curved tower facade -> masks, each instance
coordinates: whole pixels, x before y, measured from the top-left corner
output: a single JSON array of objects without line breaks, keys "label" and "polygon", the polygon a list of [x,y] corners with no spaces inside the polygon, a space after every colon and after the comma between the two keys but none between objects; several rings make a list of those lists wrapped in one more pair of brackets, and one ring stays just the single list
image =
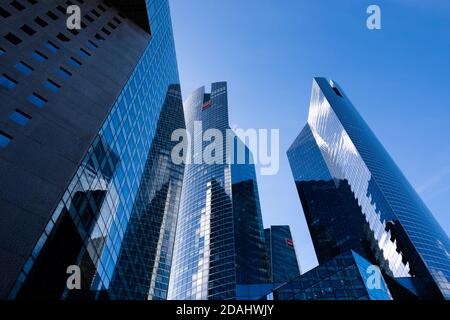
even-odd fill
[{"label": "curved tower facade", "polygon": [[319,261],[323,263],[348,249],[356,250],[375,263],[379,264],[383,271],[392,277],[408,279],[413,285],[418,296],[425,298],[450,298],[450,242],[449,238],[358,112],[336,83],[322,78],[314,78],[308,122],[288,151],[288,157]]},{"label": "curved tower facade", "polygon": [[[211,84],[211,93],[205,93],[205,87],[198,88],[184,103],[184,108],[187,131],[191,138],[191,163],[186,163],[177,228],[169,291],[169,299],[181,300],[232,299],[236,298],[236,285],[241,284],[266,282],[268,278],[264,242],[264,234],[254,166],[250,161],[240,164],[232,164],[227,158],[230,154],[226,142],[232,141],[243,146],[239,139],[229,130],[227,92],[226,82],[219,82]],[[223,149],[208,152],[212,139],[209,134],[212,128],[222,135]],[[205,153],[218,160],[213,163],[206,163]],[[249,150],[244,146],[246,155],[251,156]]]}]

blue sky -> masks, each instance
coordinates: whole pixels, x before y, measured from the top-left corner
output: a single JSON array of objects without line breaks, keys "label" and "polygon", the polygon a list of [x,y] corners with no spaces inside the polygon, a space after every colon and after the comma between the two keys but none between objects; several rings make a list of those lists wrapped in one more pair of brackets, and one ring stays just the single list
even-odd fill
[{"label": "blue sky", "polygon": [[[265,0],[170,0],[171,10],[183,98],[202,85],[225,80],[228,84],[231,127],[245,128],[280,128],[280,172],[274,176],[259,176],[258,181],[264,222],[266,226],[273,224],[287,224],[291,225],[302,271],[310,270],[317,262],[285,152],[306,122],[313,76],[323,76],[338,82],[434,214],[445,230],[450,234],[450,78],[450,1],[444,0],[335,1]],[[371,4],[380,5],[382,30],[371,30],[366,29],[366,8]]]}]

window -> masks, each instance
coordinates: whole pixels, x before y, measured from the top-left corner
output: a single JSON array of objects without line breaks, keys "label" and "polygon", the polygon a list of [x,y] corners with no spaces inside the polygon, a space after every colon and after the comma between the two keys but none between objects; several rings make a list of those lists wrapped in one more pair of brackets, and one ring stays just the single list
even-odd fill
[{"label": "window", "polygon": [[344,97],[342,95],[337,88],[333,86],[332,88],[333,90],[336,94],[337,95],[340,97]]},{"label": "window", "polygon": [[100,14],[94,9],[91,10],[92,14],[93,14],[97,17],[100,17]]},{"label": "window", "polygon": [[115,17],[113,17],[113,19],[117,24],[121,24],[121,20],[119,18]]},{"label": "window", "polygon": [[10,119],[16,123],[22,126],[25,126],[31,118],[29,115],[17,109],[15,109],[17,110],[10,115]]},{"label": "window", "polygon": [[32,55],[32,57],[36,60],[40,62],[42,62],[48,59],[49,58],[42,53],[37,50],[35,50]]},{"label": "window", "polygon": [[71,40],[68,38],[68,37],[61,33],[60,32],[57,36],[58,39],[63,42],[67,42]]},{"label": "window", "polygon": [[17,81],[5,74],[1,74],[3,75],[0,78],[0,85],[8,89],[12,89],[15,88],[18,83]]},{"label": "window", "polygon": [[92,55],[87,51],[82,48],[80,48],[79,54],[83,57],[88,57]]},{"label": "window", "polygon": [[4,36],[4,38],[13,44],[16,45],[22,42],[22,40],[12,33],[8,33],[8,34]]},{"label": "window", "polygon": [[69,64],[77,68],[81,66],[83,64],[80,61],[75,58],[71,57],[70,56],[69,63]]},{"label": "window", "polygon": [[104,27],[101,29],[106,35],[110,35],[111,33],[109,30]]},{"label": "window", "polygon": [[80,21],[81,28],[84,29],[88,26],[82,21]]},{"label": "window", "polygon": [[68,6],[73,5],[75,4],[71,1],[66,1],[66,3]]},{"label": "window", "polygon": [[37,107],[40,108],[41,108],[49,101],[40,95],[34,92],[33,93],[33,94],[26,99]]},{"label": "window", "polygon": [[60,77],[65,80],[69,79],[72,75],[72,73],[65,69],[66,68],[60,67],[56,72],[56,74]]},{"label": "window", "polygon": [[29,25],[24,24],[21,28],[22,32],[23,31],[30,36],[34,35],[36,32],[35,30],[28,26]]},{"label": "window", "polygon": [[46,42],[45,47],[51,51],[52,53],[56,53],[60,48],[52,42],[51,41],[47,41],[47,44]]},{"label": "window", "polygon": [[15,65],[15,68],[21,72],[22,74],[27,75],[31,74],[31,72],[35,69],[26,63],[22,61],[21,61]]},{"label": "window", "polygon": [[48,23],[46,21],[39,17],[36,17],[34,20],[39,26],[44,27],[48,26]]},{"label": "window", "polygon": [[111,22],[109,22],[108,25],[110,27],[113,29],[116,29],[116,26]]},{"label": "window", "polygon": [[58,21],[58,16],[54,13],[51,11],[49,11],[45,14],[47,14],[47,16],[51,18],[51,19],[56,21],[57,19]]},{"label": "window", "polygon": [[87,45],[87,46],[93,50],[97,49],[98,47],[98,45],[93,42],[94,41],[88,40]]},{"label": "window", "polygon": [[69,29],[68,31],[74,35],[78,35],[80,33],[75,29]]},{"label": "window", "polygon": [[21,11],[25,9],[25,7],[17,1],[12,1],[10,4],[19,11]]},{"label": "window", "polygon": [[6,18],[10,16],[11,14],[3,8],[1,6],[0,8],[0,16],[4,18]]},{"label": "window", "polygon": [[107,10],[101,5],[96,6],[103,12],[104,12]]},{"label": "window", "polygon": [[0,56],[4,55],[6,52],[3,48],[0,48]]},{"label": "window", "polygon": [[50,90],[54,92],[58,92],[61,87],[60,85],[50,79],[47,79],[44,83],[44,87],[45,87]]},{"label": "window", "polygon": [[1,131],[0,132],[0,148],[2,148],[6,147],[9,142],[13,139],[12,136],[9,135]]},{"label": "window", "polygon": [[92,23],[94,20],[92,17],[87,14],[85,14],[84,17],[85,19]]},{"label": "window", "polygon": [[66,10],[60,5],[59,5],[55,8],[62,13],[64,16],[66,14]]},{"label": "window", "polygon": [[99,34],[95,34],[95,38],[100,41],[104,41],[105,39],[101,36]]}]

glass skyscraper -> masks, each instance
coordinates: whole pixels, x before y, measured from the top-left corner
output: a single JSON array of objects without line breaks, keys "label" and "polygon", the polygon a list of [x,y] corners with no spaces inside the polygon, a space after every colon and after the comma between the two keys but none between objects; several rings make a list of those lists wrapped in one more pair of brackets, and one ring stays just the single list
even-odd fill
[{"label": "glass skyscraper", "polygon": [[296,278],[300,275],[300,270],[296,253],[289,225],[277,225],[265,229],[265,236],[266,246],[268,254],[270,282],[280,284]]},{"label": "glass skyscraper", "polygon": [[[0,298],[71,298],[77,292],[93,298],[104,297],[126,299],[166,299],[175,229],[184,166],[170,162],[170,132],[184,126],[181,95],[168,0],[54,1],[2,2],[0,71],[0,91],[2,105],[0,119],[0,237]],[[79,4],[82,13],[80,30],[67,30],[65,10],[68,4]],[[80,266],[81,290],[66,289],[67,269],[71,265]]]},{"label": "glass skyscraper", "polygon": [[371,130],[338,85],[323,78],[315,78],[313,83],[308,122],[287,152],[291,167],[319,262],[323,263],[350,249],[354,250],[370,261],[380,266],[384,274],[395,279],[400,283],[410,283],[412,290],[421,298],[450,298],[450,243],[449,238]]},{"label": "glass skyscraper", "polygon": [[270,294],[274,300],[392,300],[392,296],[385,280],[381,274],[380,277],[378,287],[369,285],[371,283],[367,269],[372,264],[352,250],[348,250],[330,260],[276,288]]},{"label": "glass skyscraper", "polygon": [[[264,233],[254,165],[252,164],[250,151],[234,134],[229,131],[227,89],[226,82],[217,82],[211,84],[211,92],[206,94],[204,86],[198,89],[184,102],[184,109],[187,131],[194,141],[200,136],[200,143],[191,143],[193,147],[190,153],[192,160],[186,164],[179,213],[169,289],[169,299],[181,300],[236,299],[236,286],[240,284],[261,283],[267,282],[268,277],[264,241]],[[205,163],[203,156],[211,142],[211,137],[207,138],[209,129],[217,129],[223,137],[224,152],[220,154],[213,154],[218,151],[211,151],[211,156],[219,160],[212,163]],[[226,160],[231,154],[238,155],[238,149],[244,150],[246,160],[241,163]],[[234,145],[226,145],[227,138],[234,141]]]}]

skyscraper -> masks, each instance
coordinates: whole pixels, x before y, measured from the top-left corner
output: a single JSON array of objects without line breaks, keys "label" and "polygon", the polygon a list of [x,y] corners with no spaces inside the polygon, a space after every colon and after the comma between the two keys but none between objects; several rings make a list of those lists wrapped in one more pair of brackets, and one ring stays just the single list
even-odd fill
[{"label": "skyscraper", "polygon": [[111,298],[143,300],[148,299],[166,299],[168,288],[173,246],[174,242],[184,168],[184,164],[174,164],[170,155],[175,142],[171,141],[171,135],[174,130],[185,127],[180,88],[180,85],[170,85],[169,89],[159,117],[156,133],[152,143],[136,198],[125,233],[116,266],[108,292]]},{"label": "skyscraper", "polygon": [[371,130],[338,85],[323,78],[314,78],[308,122],[287,152],[291,167],[319,262],[325,262],[349,249],[353,249],[371,262],[379,265],[385,274],[409,285],[421,298],[450,298],[450,243],[449,238]]},{"label": "skyscraper", "polygon": [[300,270],[296,253],[289,225],[284,225],[282,226],[273,226],[265,229],[265,238],[269,261],[269,268],[270,282],[275,283],[283,283],[293,279],[300,275]]},{"label": "skyscraper", "polygon": [[372,264],[352,250],[348,250],[328,261],[276,288],[270,293],[274,300],[392,300],[392,296],[385,280],[381,273],[377,285],[373,287],[370,277],[373,273],[368,273],[367,270]]},{"label": "skyscraper", "polygon": [[[1,4],[0,77],[1,112],[0,125],[0,298],[44,298],[57,299],[71,296],[66,287],[67,270],[70,265],[80,266],[82,291],[107,293],[111,298],[164,298],[168,279],[175,214],[180,190],[182,167],[169,165],[168,154],[171,144],[166,143],[167,131],[183,124],[178,74],[168,2],[151,0],[111,1],[90,0],[56,1],[16,1]],[[81,30],[67,30],[66,25],[66,6],[77,4],[81,11]],[[172,117],[164,116],[168,111]]]},{"label": "skyscraper", "polygon": [[[210,93],[206,93],[204,86],[198,89],[185,101],[184,106],[187,131],[192,138],[191,163],[186,163],[179,213],[169,289],[169,299],[196,299],[200,300],[213,299],[236,299],[236,285],[267,282],[268,278],[264,242],[264,233],[254,165],[250,161],[251,153],[239,139],[230,132],[228,117],[227,86],[225,82],[212,83]],[[215,129],[223,137],[223,152],[209,149],[212,137],[208,135]],[[230,154],[239,155],[235,151],[243,148],[247,160],[241,163],[227,160]],[[212,157],[218,160],[213,163],[206,162],[203,156],[208,149]],[[225,144],[228,139],[235,141],[233,145]]]}]

